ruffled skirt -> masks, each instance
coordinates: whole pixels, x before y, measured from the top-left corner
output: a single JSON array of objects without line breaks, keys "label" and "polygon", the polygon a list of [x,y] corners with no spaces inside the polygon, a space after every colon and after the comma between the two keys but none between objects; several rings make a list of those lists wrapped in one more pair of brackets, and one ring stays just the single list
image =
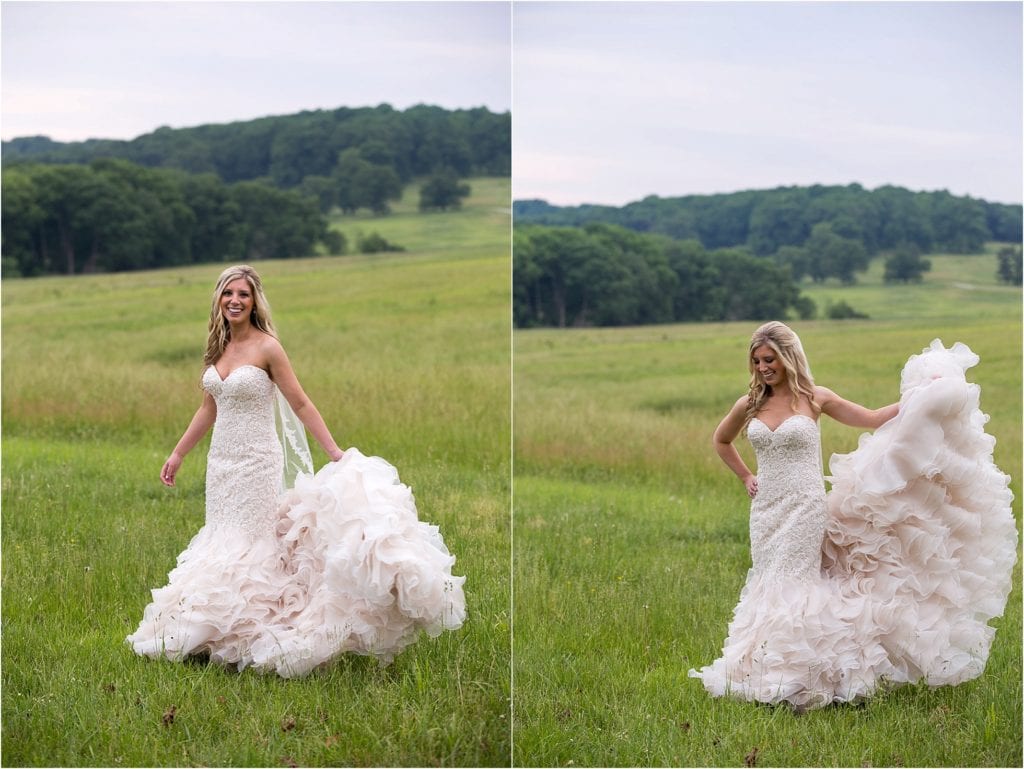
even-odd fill
[{"label": "ruffled skirt", "polygon": [[449,553],[436,526],[418,521],[412,490],[400,483],[396,469],[380,457],[367,457],[350,448],[341,461],[328,464],[313,476],[302,475],[282,498],[275,530],[257,538],[228,525],[204,525],[178,559],[167,586],[154,590],[138,630],[126,639],[138,654],[179,660],[190,655],[208,655],[213,662],[276,672],[285,677],[301,676],[345,652],[372,655],[387,663],[423,631],[432,636],[460,627],[466,616],[462,577],[450,574],[456,558]]}]

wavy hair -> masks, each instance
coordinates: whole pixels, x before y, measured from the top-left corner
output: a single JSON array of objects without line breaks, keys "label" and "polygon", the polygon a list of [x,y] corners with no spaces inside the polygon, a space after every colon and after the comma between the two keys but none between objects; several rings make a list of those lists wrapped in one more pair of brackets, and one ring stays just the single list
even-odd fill
[{"label": "wavy hair", "polygon": [[220,359],[230,339],[230,325],[221,308],[221,297],[227,285],[233,281],[242,278],[246,280],[252,292],[253,304],[250,320],[254,326],[276,338],[277,334],[272,321],[270,306],[263,291],[261,279],[256,271],[248,265],[238,265],[225,269],[219,277],[213,293],[210,318],[208,327],[209,331],[208,341],[204,358],[204,368],[214,364]]},{"label": "wavy hair", "polygon": [[771,393],[771,388],[757,373],[753,360],[755,351],[762,346],[768,346],[782,363],[786,372],[786,380],[792,394],[792,408],[796,412],[801,396],[806,397],[815,413],[820,413],[820,407],[814,399],[814,383],[806,356],[799,338],[795,332],[783,323],[776,321],[771,321],[760,326],[752,335],[748,353],[748,367],[751,377],[744,423],[744,430],[760,410],[766,399]]}]

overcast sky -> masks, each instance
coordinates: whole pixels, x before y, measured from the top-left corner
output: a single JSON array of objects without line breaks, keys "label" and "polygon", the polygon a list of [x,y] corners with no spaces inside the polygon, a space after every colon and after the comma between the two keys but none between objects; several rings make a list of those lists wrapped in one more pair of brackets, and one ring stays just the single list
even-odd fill
[{"label": "overcast sky", "polygon": [[510,5],[500,2],[10,2],[0,4],[2,44],[2,115],[0,133],[4,139],[41,134],[63,142],[91,138],[131,138],[163,126],[182,127],[323,108],[374,106],[385,102],[400,110],[421,102],[451,109],[483,106],[500,113],[510,109]]},{"label": "overcast sky", "polygon": [[860,183],[869,188],[889,183],[917,190],[943,189],[999,202],[1022,202],[1022,5],[1018,2],[808,3],[544,3],[514,4],[513,122],[514,198],[543,198],[555,204],[601,203],[619,205],[653,194],[664,196],[714,193],[787,185]]}]

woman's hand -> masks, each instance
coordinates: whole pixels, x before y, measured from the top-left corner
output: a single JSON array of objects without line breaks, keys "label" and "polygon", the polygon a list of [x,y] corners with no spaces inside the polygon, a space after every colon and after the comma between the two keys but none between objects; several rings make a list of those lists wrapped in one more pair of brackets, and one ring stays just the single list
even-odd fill
[{"label": "woman's hand", "polygon": [[743,481],[749,497],[752,499],[756,496],[758,489],[758,482],[757,477],[753,475],[749,475]]},{"label": "woman's hand", "polygon": [[340,449],[336,449],[336,450],[329,452],[329,456],[332,462],[336,462],[341,460],[344,455],[344,451]]},{"label": "woman's hand", "polygon": [[172,487],[175,485],[175,476],[182,463],[182,458],[175,452],[173,452],[164,464],[161,472],[160,479],[165,486]]}]

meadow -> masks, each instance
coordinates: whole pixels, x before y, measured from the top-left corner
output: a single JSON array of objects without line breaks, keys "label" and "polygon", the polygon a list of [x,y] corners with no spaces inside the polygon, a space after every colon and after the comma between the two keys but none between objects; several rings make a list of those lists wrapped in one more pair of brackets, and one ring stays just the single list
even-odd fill
[{"label": "meadow", "polygon": [[[597,329],[515,331],[514,336],[514,507],[513,761],[516,766],[1021,766],[1021,567],[1017,564],[1006,614],[992,623],[998,629],[984,676],[956,687],[906,686],[881,694],[862,707],[844,706],[805,713],[713,698],[686,672],[716,659],[749,565],[748,500],[741,485],[710,447],[712,430],[747,386],[746,347],[755,322]],[[994,255],[981,256],[932,255],[933,269],[919,285],[884,286],[878,263],[854,286],[804,286],[820,309],[840,299],[871,317],[863,321],[795,321],[817,381],[858,402],[876,407],[899,399],[899,373],[907,358],[939,337],[948,345],[961,340],[982,357],[967,376],[982,386],[982,409],[992,417],[986,429],[997,438],[995,462],[1012,477],[1015,517],[1021,517],[1021,297],[1019,288],[996,285]],[[855,449],[859,431],[822,420],[823,458]],[[754,466],[749,443],[737,442],[747,462]]]},{"label": "meadow", "polygon": [[[415,492],[421,519],[437,523],[464,576],[469,618],[461,630],[421,640],[385,668],[365,657],[349,657],[305,679],[287,680],[246,670],[239,674],[205,664],[175,664],[136,657],[123,640],[138,624],[152,588],[163,585],[177,555],[203,523],[206,440],[186,458],[174,490],[161,486],[159,469],[202,399],[199,383],[211,292],[223,264],[137,273],[3,281],[2,764],[42,766],[316,766],[508,766],[510,758],[510,432],[509,179],[476,179],[463,211],[420,215],[412,188],[390,217],[341,217],[332,223],[353,242],[356,228],[377,232],[408,249],[397,254],[335,256],[257,263],[291,364],[340,444],[388,458]],[[314,446],[317,468],[327,458]]]}]

